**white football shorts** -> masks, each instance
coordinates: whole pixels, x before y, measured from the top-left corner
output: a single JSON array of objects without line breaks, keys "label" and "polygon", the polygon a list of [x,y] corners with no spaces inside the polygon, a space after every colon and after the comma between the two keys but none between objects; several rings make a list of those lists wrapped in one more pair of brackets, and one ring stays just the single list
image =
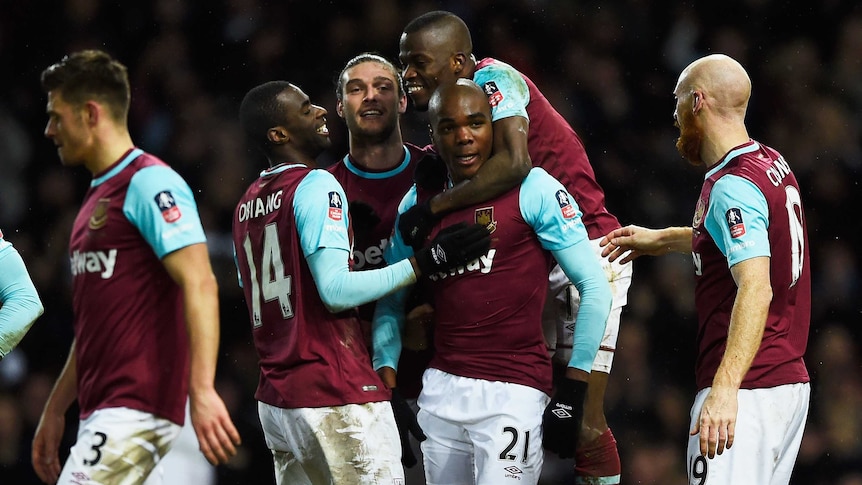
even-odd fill
[{"label": "white football shorts", "polygon": [[427,485],[473,484],[478,485],[496,485],[510,483],[526,485],[537,483],[541,472],[544,456],[542,445],[542,415],[550,399],[544,392],[528,386],[498,381],[490,381],[457,376],[430,367],[423,375],[423,388],[418,399],[419,411],[417,415],[418,423],[428,437],[421,445]]},{"label": "white football shorts", "polygon": [[258,402],[259,415],[267,446],[272,451],[277,485],[404,485],[404,472],[402,467],[400,438],[391,405],[388,401],[332,407],[285,409]]},{"label": "white football shorts", "polygon": [[[754,484],[785,485],[789,483],[803,435],[809,407],[810,387],[809,383],[796,383],[769,388],[751,389],[741,389],[738,393],[738,409],[733,446],[711,459],[700,454],[700,435],[690,436],[687,449],[687,472],[689,485],[725,485],[749,483]],[[695,424],[699,419],[701,410],[710,388],[706,388],[698,392],[691,410],[690,430]]]},{"label": "white football shorts", "polygon": [[152,414],[128,408],[121,407],[97,410],[80,423],[77,439],[63,468],[57,483],[63,485],[158,485],[162,483],[161,472],[153,472],[159,462],[168,452],[181,430],[180,426],[166,419],[160,418]]}]

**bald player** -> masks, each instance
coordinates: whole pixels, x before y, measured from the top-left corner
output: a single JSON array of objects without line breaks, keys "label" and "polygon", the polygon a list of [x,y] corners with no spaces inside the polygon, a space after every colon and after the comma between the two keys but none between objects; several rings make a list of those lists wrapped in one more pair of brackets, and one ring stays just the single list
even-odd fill
[{"label": "bald player", "polygon": [[777,151],[749,138],[744,121],[751,90],[750,79],[741,64],[726,55],[710,55],[694,61],[681,73],[674,92],[676,98],[675,125],[681,130],[676,148],[691,164],[704,166],[707,170],[691,227],[672,227],[656,230],[630,226],[612,232],[601,242],[608,259],[629,261],[641,255],[659,255],[671,252],[692,253],[696,284],[695,294],[698,317],[696,379],[698,391],[691,409],[691,430],[688,445],[688,483],[730,484],[735,483],[788,484],[803,435],[809,403],[809,376],[803,359],[809,331],[811,298],[808,242],[799,186],[788,162]]},{"label": "bald player", "polygon": [[[548,283],[546,272],[554,258],[583,293],[582,318],[572,355],[567,364],[566,379],[583,387],[599,346],[611,300],[610,288],[589,243],[578,206],[560,183],[541,168],[534,168],[517,188],[501,196],[445,215],[440,224],[481,223],[491,231],[492,249],[478,259],[452,271],[429,275],[428,287],[436,307],[434,315],[434,356],[425,372],[419,399],[418,421],[428,438],[422,445],[427,484],[500,484],[515,479],[524,484],[537,483],[542,467],[543,418],[561,412],[573,414],[567,422],[544,427],[544,440],[574,440],[580,425],[579,410],[583,409],[583,395],[572,394],[564,387],[552,392],[552,371],[544,340],[540,318]],[[455,83],[441,86],[430,101],[429,118],[434,145],[447,168],[453,184],[475,176],[490,156],[493,136],[490,107],[480,87],[470,80],[460,79]],[[374,317],[374,363],[386,383],[393,383],[400,347],[399,329],[404,322],[404,290],[379,301]],[[410,248],[396,232],[385,256],[392,262],[413,254]],[[415,185],[402,201],[399,213],[431,195]]]},{"label": "bald player", "polygon": [[[491,107],[494,134],[493,153],[475,176],[415,207],[402,216],[399,228],[406,241],[421,239],[425,228],[446,213],[499,195],[517,186],[534,166],[540,167],[562,183],[582,211],[582,220],[597,258],[600,251],[598,243],[602,236],[620,227],[619,220],[606,209],[603,190],[597,181],[581,139],[567,122],[552,106],[531,80],[511,66],[496,59],[488,58],[477,61],[473,54],[469,29],[459,17],[447,11],[433,11],[416,18],[405,27],[400,39],[400,58],[406,90],[419,111],[426,110],[430,96],[438,86],[463,78],[472,79],[484,90]],[[618,484],[621,472],[618,449],[604,413],[604,395],[613,361],[622,309],[626,302],[633,266],[600,258],[613,292],[613,301],[600,348],[590,371],[582,426],[578,435],[565,443],[548,448],[563,458],[576,457],[575,473],[579,482]],[[557,386],[570,389],[571,383],[563,377],[570,357],[578,316],[581,296],[558,265],[549,272],[550,285],[543,316],[545,336],[558,375]],[[561,413],[560,420],[571,419]]]}]

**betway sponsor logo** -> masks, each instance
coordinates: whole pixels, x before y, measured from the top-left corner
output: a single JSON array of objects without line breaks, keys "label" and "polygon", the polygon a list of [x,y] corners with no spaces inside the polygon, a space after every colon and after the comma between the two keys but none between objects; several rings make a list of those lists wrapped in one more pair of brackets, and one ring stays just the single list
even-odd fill
[{"label": "betway sponsor logo", "polygon": [[106,252],[104,251],[90,251],[84,252],[74,251],[70,259],[72,275],[75,276],[86,273],[99,273],[102,279],[109,279],[113,274],[116,262],[117,253],[117,249],[112,249]]},{"label": "betway sponsor logo", "polygon": [[493,259],[496,253],[496,249],[491,248],[488,253],[470,262],[463,266],[460,266],[446,273],[441,272],[435,273],[429,276],[429,279],[433,281],[439,281],[451,276],[461,275],[465,273],[478,271],[483,274],[491,272]]},{"label": "betway sponsor logo", "polygon": [[360,270],[368,266],[374,266],[383,263],[383,254],[389,243],[389,239],[381,239],[378,245],[372,245],[366,248],[364,252],[354,248],[353,254],[354,262],[354,270]]}]

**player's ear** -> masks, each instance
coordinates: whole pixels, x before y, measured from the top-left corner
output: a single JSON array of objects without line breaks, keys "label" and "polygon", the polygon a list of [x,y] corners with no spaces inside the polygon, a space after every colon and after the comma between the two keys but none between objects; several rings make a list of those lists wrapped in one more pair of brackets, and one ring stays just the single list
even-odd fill
[{"label": "player's ear", "polygon": [[271,143],[276,144],[282,144],[287,143],[290,139],[290,134],[284,127],[280,126],[275,127],[271,128],[267,131],[267,138]]},{"label": "player's ear", "polygon": [[342,100],[337,100],[336,105],[336,112],[339,117],[343,119],[344,119],[343,108],[343,104]]},{"label": "player's ear", "polygon": [[459,77],[461,73],[466,67],[467,55],[463,52],[457,52],[452,56],[451,61],[452,69],[454,74]]},{"label": "player's ear", "polygon": [[95,126],[98,122],[101,116],[108,114],[103,111],[103,107],[97,103],[93,101],[88,101],[84,103],[83,110],[83,115],[86,122],[89,126]]},{"label": "player's ear", "polygon": [[703,107],[703,103],[705,99],[703,91],[696,90],[692,92],[692,113],[697,113]]}]

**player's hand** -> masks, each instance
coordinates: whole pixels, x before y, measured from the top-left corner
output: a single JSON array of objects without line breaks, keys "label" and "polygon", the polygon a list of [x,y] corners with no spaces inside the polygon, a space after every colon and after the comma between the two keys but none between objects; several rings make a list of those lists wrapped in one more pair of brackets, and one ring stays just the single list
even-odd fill
[{"label": "player's hand", "polygon": [[392,388],[391,404],[400,437],[402,452],[401,462],[405,467],[410,468],[416,465],[417,459],[413,453],[409,439],[410,434],[419,441],[423,441],[427,438],[418,423],[415,414],[406,401],[400,394],[397,388]]},{"label": "player's hand", "polygon": [[666,248],[662,243],[659,236],[660,231],[632,225],[614,230],[600,240],[599,244],[603,249],[601,255],[608,258],[611,263],[622,256],[624,257],[619,263],[624,264],[642,255],[660,255],[667,252]]},{"label": "player's hand", "polygon": [[735,435],[735,427],[738,409],[738,389],[730,387],[713,387],[708,393],[700,412],[699,418],[690,432],[691,437],[700,433],[700,450],[701,454],[711,459],[722,454],[725,449],[730,449],[733,443]]},{"label": "player's hand", "polygon": [[412,207],[400,215],[398,229],[405,243],[410,246],[416,251],[423,246],[423,244],[437,220],[437,217],[431,212],[430,205],[430,201],[427,200]]},{"label": "player's hand", "polygon": [[200,450],[211,464],[216,465],[225,463],[236,454],[236,448],[241,442],[240,436],[232,421],[223,401],[213,388],[190,395],[190,407],[192,423],[199,442]]},{"label": "player's hand", "polygon": [[418,163],[414,172],[414,181],[418,187],[432,191],[439,191],[444,189],[449,180],[448,170],[443,161],[437,156],[425,155]]},{"label": "player's hand", "polygon": [[369,234],[380,222],[380,218],[372,207],[368,203],[358,200],[349,202],[349,212],[354,233],[359,238],[363,238]]},{"label": "player's hand", "polygon": [[487,253],[490,248],[490,234],[485,226],[477,224],[468,225],[463,222],[446,227],[440,231],[431,242],[429,246],[418,251],[415,255],[416,264],[423,275],[429,275],[440,272],[445,272],[466,264]]},{"label": "player's hand", "polygon": [[584,403],[588,385],[586,381],[581,381],[568,378],[563,378],[558,382],[556,391],[551,401],[543,413],[543,445],[545,449],[558,454],[562,459],[574,458],[584,412]]},{"label": "player's hand", "polygon": [[48,484],[53,484],[57,482],[62,468],[58,453],[59,448],[65,427],[65,415],[43,412],[39,422],[32,442],[31,457],[32,464],[39,479]]}]

